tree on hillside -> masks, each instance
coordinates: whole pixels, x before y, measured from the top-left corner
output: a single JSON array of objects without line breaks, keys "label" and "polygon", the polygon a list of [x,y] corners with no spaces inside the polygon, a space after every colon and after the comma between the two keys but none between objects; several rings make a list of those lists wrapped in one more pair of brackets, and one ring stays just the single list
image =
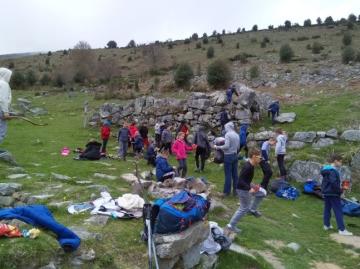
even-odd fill
[{"label": "tree on hillside", "polygon": [[174,75],[174,79],[176,86],[181,87],[189,87],[190,83],[190,81],[193,77],[194,76],[193,71],[191,67],[188,63],[181,63],[177,68]]},{"label": "tree on hillside", "polygon": [[311,20],[310,19],[306,19],[304,22],[304,27],[310,27],[311,25]]},{"label": "tree on hillside", "polygon": [[127,46],[128,48],[132,48],[136,47],[136,44],[134,40],[130,40]]},{"label": "tree on hillside", "polygon": [[291,22],[288,20],[286,20],[284,24],[285,28],[286,29],[290,29],[291,27]]},{"label": "tree on hillside", "polygon": [[216,36],[217,35],[217,31],[215,29],[212,33],[212,36]]},{"label": "tree on hillside", "polygon": [[33,86],[37,81],[37,77],[34,72],[33,70],[29,70],[26,74],[26,83],[27,81],[28,85]]},{"label": "tree on hillside", "polygon": [[351,46],[347,46],[343,49],[342,56],[342,62],[345,64],[347,64],[351,62],[352,61],[354,61],[355,57],[355,51]]},{"label": "tree on hillside", "polygon": [[91,47],[89,43],[85,41],[79,41],[74,47],[70,54],[72,65],[72,71],[65,67],[62,73],[63,78],[68,77],[66,78],[70,79],[68,74],[63,74],[65,72],[71,72],[74,78],[79,82],[83,82],[91,77],[95,69],[95,57],[94,53],[91,49]]},{"label": "tree on hillside", "polygon": [[195,41],[199,40],[198,39],[198,35],[199,34],[196,33],[192,34],[191,39]]},{"label": "tree on hillside", "polygon": [[216,60],[208,66],[207,71],[207,80],[210,86],[215,87],[215,88],[220,87],[226,87],[229,82],[231,79],[231,73],[230,69],[228,65],[225,61],[221,60]]},{"label": "tree on hillside", "polygon": [[258,30],[258,26],[256,24],[252,27],[252,31],[257,31]]},{"label": "tree on hillside", "polygon": [[241,28],[239,27],[236,32],[236,33],[240,33],[241,32]]},{"label": "tree on hillside", "polygon": [[222,35],[225,35],[226,33],[225,29],[222,30]]},{"label": "tree on hillside", "polygon": [[322,25],[322,20],[319,16],[316,21],[317,21],[317,25]]},{"label": "tree on hillside", "polygon": [[329,16],[325,19],[324,24],[327,25],[334,25],[335,24],[333,19],[332,16]]},{"label": "tree on hillside", "polygon": [[355,23],[357,19],[355,15],[354,14],[350,14],[348,17],[348,21]]},{"label": "tree on hillside", "polygon": [[289,44],[286,44],[282,45],[279,52],[280,60],[281,62],[286,63],[290,62],[292,58],[294,55],[294,53],[292,49]]},{"label": "tree on hillside", "polygon": [[113,40],[109,41],[107,44],[107,48],[112,49],[117,48],[117,43]]},{"label": "tree on hillside", "polygon": [[273,30],[274,28],[274,26],[273,25],[269,25],[268,28],[269,30]]},{"label": "tree on hillside", "polygon": [[207,58],[209,58],[209,59],[214,57],[215,53],[214,49],[211,45],[207,50]]},{"label": "tree on hillside", "polygon": [[345,32],[342,40],[343,44],[346,46],[350,45],[352,42],[352,36],[350,32]]}]

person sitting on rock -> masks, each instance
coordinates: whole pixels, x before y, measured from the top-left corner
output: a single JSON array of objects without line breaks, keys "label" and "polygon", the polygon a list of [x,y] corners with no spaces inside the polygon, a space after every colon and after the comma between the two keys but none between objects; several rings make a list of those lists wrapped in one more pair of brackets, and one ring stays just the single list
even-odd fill
[{"label": "person sitting on rock", "polygon": [[147,148],[146,153],[147,164],[155,167],[156,165],[156,153],[155,146],[152,139],[149,139],[149,144]]},{"label": "person sitting on rock", "polygon": [[279,102],[280,101],[275,101],[269,105],[268,110],[268,116],[269,118],[271,113],[272,124],[274,125],[275,123],[275,118],[279,116],[280,107]]},{"label": "person sitting on rock", "polygon": [[232,100],[232,95],[235,93],[236,96],[239,96],[236,90],[236,86],[234,85],[232,85],[232,86],[228,88],[226,92],[227,104],[230,104]]},{"label": "person sitting on rock", "polygon": [[134,152],[137,157],[140,157],[141,153],[143,149],[144,145],[143,139],[138,131],[135,133],[134,142]]},{"label": "person sitting on rock", "polygon": [[158,182],[163,182],[167,179],[176,177],[175,176],[175,172],[173,167],[168,163],[169,151],[166,147],[161,147],[160,149],[160,153],[156,158],[156,177]]}]

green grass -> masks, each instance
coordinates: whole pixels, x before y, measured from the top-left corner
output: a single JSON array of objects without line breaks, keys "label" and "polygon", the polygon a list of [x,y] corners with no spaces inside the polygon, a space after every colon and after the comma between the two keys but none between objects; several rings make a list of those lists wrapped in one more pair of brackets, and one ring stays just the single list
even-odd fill
[{"label": "green grass", "polygon": [[[35,119],[50,124],[44,127],[36,127],[24,122],[14,120],[10,122],[8,136],[0,148],[6,148],[14,154],[17,160],[32,177],[32,180],[17,180],[23,184],[23,191],[35,194],[44,193],[52,193],[56,195],[43,203],[47,204],[53,201],[66,201],[81,202],[90,200],[91,194],[99,195],[99,191],[76,183],[77,180],[92,180],[94,184],[106,185],[114,198],[131,190],[123,180],[112,181],[94,178],[93,173],[98,172],[119,176],[123,173],[133,171],[134,167],[130,160],[126,163],[114,160],[99,162],[73,161],[72,156],[62,157],[59,152],[65,145],[71,148],[84,147],[88,138],[99,138],[99,129],[82,129],[82,105],[85,99],[89,100],[92,107],[96,107],[102,102],[93,100],[92,96],[80,93],[73,98],[68,98],[63,92],[46,97],[32,98],[34,92],[14,92],[14,100],[19,96],[31,98],[34,104],[49,109],[49,115]],[[309,268],[311,263],[315,261],[333,262],[343,268],[356,268],[360,262],[359,258],[351,258],[343,251],[347,248],[330,240],[328,233],[322,230],[322,201],[302,194],[296,202],[281,200],[270,194],[261,206],[264,217],[258,219],[247,215],[238,225],[243,231],[234,241],[240,245],[249,249],[260,250],[270,250],[282,261],[286,268],[296,269]],[[144,268],[146,264],[146,247],[140,240],[139,233],[143,226],[141,220],[116,220],[110,219],[104,228],[89,227],[89,231],[100,233],[103,240],[90,240],[83,243],[83,248],[93,248],[97,254],[95,261],[83,268]],[[296,130],[325,130],[335,126],[342,126],[343,120],[349,118],[347,113],[341,111],[356,105],[356,95],[345,94],[337,97],[314,101],[290,107],[285,105],[284,110],[298,112],[298,118],[293,124],[283,125],[290,133]],[[23,239],[0,239],[0,268],[20,268],[35,267],[47,264],[60,250],[55,238],[43,231],[37,240]],[[221,254],[219,268],[271,268],[260,256],[257,261],[228,251]],[[90,217],[88,213],[75,216],[68,214],[65,207],[57,208],[51,207],[52,212],[58,221],[68,226],[82,225],[85,219]],[[215,187],[215,191],[222,192],[224,178],[222,166],[207,163],[204,175]],[[237,206],[237,199],[232,197],[222,201],[229,207],[229,211],[219,210],[209,213],[209,219],[217,222],[221,225],[226,225]],[[307,159],[316,158],[323,162],[329,149],[314,151],[309,146],[304,149],[291,152],[296,158]],[[264,240],[280,240],[287,244],[295,241],[302,246],[298,254],[286,249],[277,249],[266,244]],[[358,218],[344,217],[349,229],[356,234],[360,235],[360,222]],[[343,152],[356,148],[357,144],[340,142],[334,146]],[[64,174],[74,178],[68,182],[58,181],[50,176],[51,172]],[[10,182],[6,177],[11,172],[1,163],[0,182]],[[191,154],[188,161],[189,175],[194,175],[194,158]],[[116,153],[116,139],[112,139],[109,144],[109,152]],[[305,119],[314,113],[313,104],[316,104],[317,118]],[[37,178],[33,173],[46,173],[46,178]],[[149,170],[143,160],[140,165],[141,171]],[[257,170],[255,180],[259,182],[262,174]],[[47,189],[60,184],[61,188],[57,190]],[[354,109],[354,121],[360,111]],[[70,260],[71,256],[64,254],[64,260]],[[71,268],[70,264],[66,262],[63,268]],[[330,121],[328,112],[331,108],[332,114]],[[359,197],[359,191],[352,194]],[[171,163],[175,165],[176,161],[172,158]],[[117,133],[117,128],[113,127],[113,132]],[[111,164],[110,168],[102,163]],[[269,128],[267,121],[263,124]],[[299,218],[293,217],[295,213]],[[331,100],[337,101],[331,104]]]}]

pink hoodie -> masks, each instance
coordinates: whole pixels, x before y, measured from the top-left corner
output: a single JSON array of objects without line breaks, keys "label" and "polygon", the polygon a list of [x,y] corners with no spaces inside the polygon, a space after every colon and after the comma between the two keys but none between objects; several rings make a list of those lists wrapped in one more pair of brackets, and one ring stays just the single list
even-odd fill
[{"label": "pink hoodie", "polygon": [[172,151],[175,155],[177,160],[179,160],[186,159],[187,157],[186,151],[191,151],[193,148],[190,146],[186,145],[185,141],[183,140],[177,139],[173,144],[171,150],[172,148]]}]

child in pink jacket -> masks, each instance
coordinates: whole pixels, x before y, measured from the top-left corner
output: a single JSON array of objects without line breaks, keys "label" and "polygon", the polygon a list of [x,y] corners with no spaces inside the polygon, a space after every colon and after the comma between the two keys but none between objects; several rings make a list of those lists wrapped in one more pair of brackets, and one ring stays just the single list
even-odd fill
[{"label": "child in pink jacket", "polygon": [[172,152],[176,157],[178,161],[179,165],[177,169],[178,175],[185,179],[187,171],[187,166],[186,162],[187,156],[186,152],[189,151],[193,150],[194,147],[189,146],[185,143],[184,139],[185,135],[183,132],[179,132],[175,141],[172,146]]}]

